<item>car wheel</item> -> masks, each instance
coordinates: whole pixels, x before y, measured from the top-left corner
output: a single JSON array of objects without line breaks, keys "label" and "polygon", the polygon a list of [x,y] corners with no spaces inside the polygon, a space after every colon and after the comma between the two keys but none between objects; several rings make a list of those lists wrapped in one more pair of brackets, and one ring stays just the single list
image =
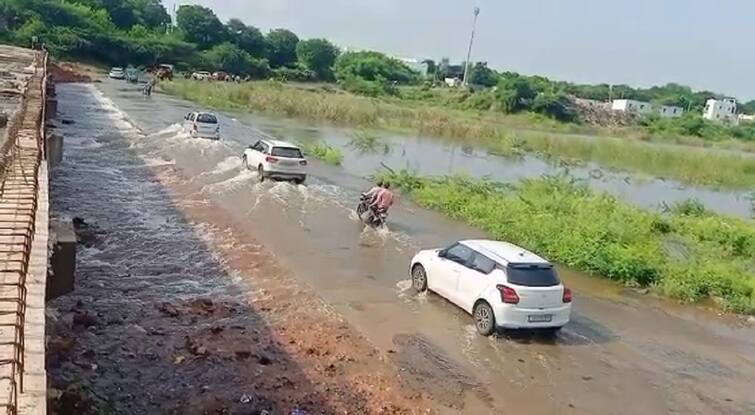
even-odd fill
[{"label": "car wheel", "polygon": [[496,326],[494,313],[490,305],[484,301],[480,301],[475,306],[473,312],[473,316],[476,328],[479,334],[485,336],[491,335],[495,330]]},{"label": "car wheel", "polygon": [[419,292],[423,292],[427,290],[427,275],[425,270],[423,266],[418,264],[413,267],[412,272],[412,285],[415,291]]},{"label": "car wheel", "polygon": [[259,165],[257,170],[260,182],[263,182],[265,179],[265,174],[264,169],[262,165]]},{"label": "car wheel", "polygon": [[305,178],[303,177],[301,177],[293,180],[296,185],[301,185],[305,182]]}]

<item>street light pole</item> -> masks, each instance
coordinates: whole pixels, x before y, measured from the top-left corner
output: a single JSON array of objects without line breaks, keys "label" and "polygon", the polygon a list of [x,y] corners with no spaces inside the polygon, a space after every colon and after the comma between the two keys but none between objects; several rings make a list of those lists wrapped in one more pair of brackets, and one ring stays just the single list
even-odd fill
[{"label": "street light pole", "polygon": [[463,83],[466,87],[468,84],[468,79],[472,49],[474,40],[477,22],[478,16],[480,12],[480,8],[475,6],[474,11],[474,19],[473,24],[468,50],[464,73],[463,78]]}]

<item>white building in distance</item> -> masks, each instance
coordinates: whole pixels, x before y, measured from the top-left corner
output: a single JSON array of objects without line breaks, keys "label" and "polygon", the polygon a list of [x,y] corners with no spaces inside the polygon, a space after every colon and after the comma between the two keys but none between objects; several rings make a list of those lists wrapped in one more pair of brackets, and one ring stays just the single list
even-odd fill
[{"label": "white building in distance", "polygon": [[738,124],[737,107],[736,99],[732,98],[725,98],[723,99],[711,99],[707,100],[703,113],[703,118],[717,122],[734,124]]},{"label": "white building in distance", "polygon": [[611,109],[615,111],[645,115],[655,114],[664,118],[673,118],[682,116],[684,111],[682,108],[674,106],[656,105],[646,102],[628,99],[612,100]]}]

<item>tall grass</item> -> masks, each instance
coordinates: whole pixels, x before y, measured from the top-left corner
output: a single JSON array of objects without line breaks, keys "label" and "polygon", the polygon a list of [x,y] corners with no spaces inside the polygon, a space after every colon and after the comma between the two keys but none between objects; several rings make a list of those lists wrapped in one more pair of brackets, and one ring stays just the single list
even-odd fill
[{"label": "tall grass", "polygon": [[300,142],[299,145],[304,153],[304,154],[323,161],[328,164],[337,166],[341,164],[343,160],[343,155],[341,151],[323,142],[318,141],[316,142]]},{"label": "tall grass", "polygon": [[[362,128],[385,128],[441,137],[482,145],[494,152],[508,154],[534,151],[546,157],[568,158],[675,180],[689,184],[745,189],[755,187],[755,157],[733,152],[711,151],[680,145],[663,145],[625,138],[621,139],[601,136],[581,136],[570,133],[581,132],[584,128],[570,124],[561,124],[546,120],[533,120],[531,115],[504,115],[487,112],[483,113],[420,105],[413,101],[399,101],[395,98],[383,99],[355,96],[332,88],[300,87],[273,82],[254,82],[239,85],[178,80],[162,86],[167,92],[216,108],[240,108],[288,117],[296,117]],[[533,126],[547,131],[532,131]]]},{"label": "tall grass", "polygon": [[372,132],[365,129],[357,129],[352,134],[352,138],[349,143],[349,147],[363,154],[378,154],[376,153],[388,154],[391,150],[390,145],[382,140],[380,136]]},{"label": "tall grass", "polygon": [[627,205],[606,194],[592,192],[587,187],[563,177],[549,177],[525,180],[515,185],[505,185],[489,181],[456,176],[439,178],[420,177],[406,171],[383,174],[383,178],[400,188],[422,206],[435,209],[483,230],[495,238],[514,242],[572,268],[618,281],[631,286],[647,286],[676,299],[692,303],[712,297],[723,309],[743,313],[755,313],[755,222],[708,214],[691,202],[676,207],[667,214],[654,213]]}]

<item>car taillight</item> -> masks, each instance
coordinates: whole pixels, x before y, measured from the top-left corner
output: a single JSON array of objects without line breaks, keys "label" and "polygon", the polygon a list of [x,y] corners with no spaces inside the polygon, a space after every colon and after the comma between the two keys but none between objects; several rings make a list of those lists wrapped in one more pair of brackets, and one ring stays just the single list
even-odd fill
[{"label": "car taillight", "polygon": [[501,299],[503,303],[510,304],[518,304],[519,300],[519,296],[513,288],[503,285],[497,285],[497,289],[498,289],[501,295]]},{"label": "car taillight", "polygon": [[271,156],[267,156],[265,160],[270,163],[275,163],[279,160],[276,158]]},{"label": "car taillight", "polygon": [[562,299],[563,303],[568,303],[572,302],[572,293],[570,289],[566,287],[564,287],[563,295]]},{"label": "car taillight", "polygon": [[300,163],[299,164],[302,166],[307,166],[307,162],[306,160],[302,160],[298,162]]}]

